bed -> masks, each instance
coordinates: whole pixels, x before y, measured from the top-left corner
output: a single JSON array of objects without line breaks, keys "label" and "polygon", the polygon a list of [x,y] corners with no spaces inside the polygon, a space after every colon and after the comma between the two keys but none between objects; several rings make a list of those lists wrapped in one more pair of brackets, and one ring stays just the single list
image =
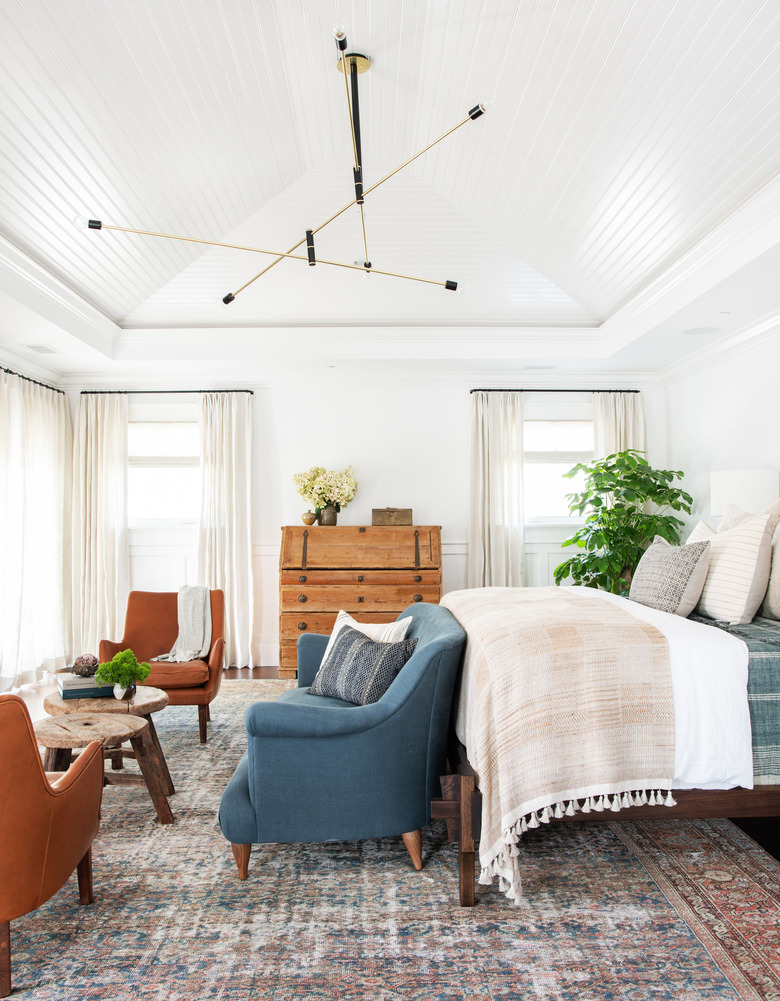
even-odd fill
[{"label": "bed", "polygon": [[431,816],[445,818],[450,835],[459,839],[461,905],[473,904],[477,841],[479,845],[479,881],[488,885],[498,878],[500,889],[513,901],[521,895],[517,858],[524,832],[547,822],[639,818],[780,816],[780,622],[759,618],[746,625],[729,626],[697,614],[686,618],[589,588],[487,588],[453,592],[441,599],[465,629],[468,637],[464,667],[455,707],[453,745],[459,755],[450,775],[442,777],[442,799],[433,802]]}]

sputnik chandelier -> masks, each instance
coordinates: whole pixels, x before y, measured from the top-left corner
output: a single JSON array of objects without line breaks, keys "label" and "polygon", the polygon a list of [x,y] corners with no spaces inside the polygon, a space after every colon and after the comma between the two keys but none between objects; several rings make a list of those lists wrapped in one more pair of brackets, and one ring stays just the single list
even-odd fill
[{"label": "sputnik chandelier", "polygon": [[[364,210],[365,198],[387,181],[468,122],[480,118],[488,108],[485,103],[478,104],[469,111],[466,117],[372,185],[364,189],[364,168],[361,142],[358,77],[370,68],[370,59],[359,53],[347,53],[347,37],[342,25],[334,27],[334,35],[339,55],[336,68],[343,75],[354,161],[353,178],[355,197],[318,226],[306,230],[305,236],[285,252],[118,226],[92,219],[87,222],[90,230],[108,230],[244,251],[270,256],[274,258],[268,265],[233,292],[229,292],[221,299],[226,305],[234,301],[237,296],[284,259],[304,261],[310,266],[320,264],[378,274],[440,286],[451,291],[457,290],[458,282],[449,279],[442,281],[377,269],[369,259]],[[314,236],[354,206],[359,208],[362,231],[364,256],[363,263],[348,263],[322,259],[316,256]],[[295,253],[305,242],[306,255]]]}]

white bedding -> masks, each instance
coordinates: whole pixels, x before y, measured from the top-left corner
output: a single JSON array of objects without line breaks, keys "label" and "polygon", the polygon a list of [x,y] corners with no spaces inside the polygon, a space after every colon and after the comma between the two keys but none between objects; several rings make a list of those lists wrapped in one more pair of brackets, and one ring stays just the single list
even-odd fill
[{"label": "white bedding", "polygon": [[573,587],[572,592],[580,591],[618,605],[635,617],[651,624],[665,635],[669,649],[675,724],[674,789],[724,789],[736,787],[753,788],[753,767],[750,718],[747,699],[748,649],[743,641],[722,630],[672,614],[649,608],[634,601],[594,589]]}]

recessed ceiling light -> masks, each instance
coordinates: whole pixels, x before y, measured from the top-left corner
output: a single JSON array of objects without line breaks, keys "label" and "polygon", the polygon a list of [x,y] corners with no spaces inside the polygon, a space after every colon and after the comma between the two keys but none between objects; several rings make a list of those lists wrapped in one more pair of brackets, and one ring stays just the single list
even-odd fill
[{"label": "recessed ceiling light", "polygon": [[705,335],[714,333],[719,331],[720,327],[708,326],[701,327],[697,327],[687,329],[682,332],[685,335]]}]

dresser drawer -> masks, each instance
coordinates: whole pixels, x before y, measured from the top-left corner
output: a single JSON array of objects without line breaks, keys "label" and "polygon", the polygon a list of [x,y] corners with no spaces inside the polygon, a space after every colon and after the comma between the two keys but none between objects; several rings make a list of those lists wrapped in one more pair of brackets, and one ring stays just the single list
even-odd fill
[{"label": "dresser drawer", "polygon": [[[280,618],[280,668],[297,669],[297,643],[299,636],[307,632],[330,635],[337,616],[337,612],[322,612],[313,614],[297,613],[284,613]],[[386,623],[394,621],[403,609],[397,611],[365,613],[359,612],[353,616],[358,622],[377,623]]]},{"label": "dresser drawer", "polygon": [[403,586],[390,585],[366,589],[356,585],[324,585],[310,588],[304,585],[293,587],[282,586],[280,596],[280,607],[282,612],[289,612],[303,607],[312,611],[338,611],[342,609],[351,612],[363,609],[367,611],[402,610],[408,606],[420,601],[439,603],[440,591],[438,585],[427,586],[414,584]]},{"label": "dresser drawer", "polygon": [[440,570],[436,569],[423,570],[407,569],[385,569],[358,568],[334,570],[305,570],[301,569],[280,571],[280,586],[298,587],[305,584],[309,587],[325,585],[355,585],[364,584],[369,587],[390,585],[401,586],[424,585],[438,587],[440,582]]},{"label": "dresser drawer", "polygon": [[369,527],[320,527],[286,526],[283,530],[279,569],[314,568],[350,568],[357,565],[378,568],[393,567],[436,568],[441,566],[440,531],[439,526]]}]

